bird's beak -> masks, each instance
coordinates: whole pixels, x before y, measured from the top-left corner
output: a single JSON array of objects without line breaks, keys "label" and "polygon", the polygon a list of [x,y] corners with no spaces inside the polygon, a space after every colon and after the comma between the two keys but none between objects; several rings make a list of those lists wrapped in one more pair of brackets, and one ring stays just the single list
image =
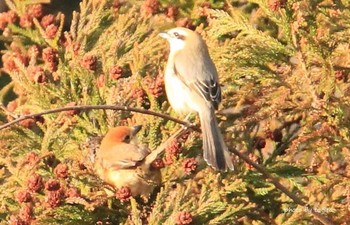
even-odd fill
[{"label": "bird's beak", "polygon": [[143,125],[135,125],[137,126],[133,126],[132,129],[133,129],[132,132],[132,136],[134,136],[141,130],[142,126]]},{"label": "bird's beak", "polygon": [[166,32],[160,32],[158,35],[163,38],[166,39],[168,39],[170,37],[168,33]]}]

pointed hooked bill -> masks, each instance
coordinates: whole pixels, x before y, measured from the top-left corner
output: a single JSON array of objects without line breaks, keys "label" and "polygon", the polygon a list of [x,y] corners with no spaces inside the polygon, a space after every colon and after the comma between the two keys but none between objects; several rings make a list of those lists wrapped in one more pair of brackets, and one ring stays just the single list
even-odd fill
[{"label": "pointed hooked bill", "polygon": [[166,39],[170,38],[170,35],[166,32],[160,32],[158,35],[163,38]]},{"label": "pointed hooked bill", "polygon": [[142,128],[142,125],[135,125],[137,126],[133,126],[132,129],[132,135],[136,135]]}]

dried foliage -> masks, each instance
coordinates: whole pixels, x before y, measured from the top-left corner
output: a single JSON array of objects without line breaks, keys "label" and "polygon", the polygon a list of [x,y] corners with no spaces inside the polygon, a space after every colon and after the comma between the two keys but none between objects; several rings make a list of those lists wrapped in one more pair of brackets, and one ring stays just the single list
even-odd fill
[{"label": "dried foliage", "polygon": [[[163,84],[163,69],[166,62],[168,46],[156,35],[164,28],[177,25],[196,29],[205,39],[218,70],[223,89],[223,101],[218,112],[220,125],[230,149],[236,149],[264,168],[294,195],[300,197],[308,206],[302,206],[290,198],[249,164],[236,156],[235,171],[219,173],[206,166],[201,156],[201,135],[193,132],[168,146],[162,160],[155,161],[154,166],[162,170],[163,183],[148,199],[132,198],[127,188],[115,190],[103,183],[95,174],[93,168],[93,152],[98,146],[100,138],[110,127],[118,125],[144,125],[139,138],[153,150],[174,132],[178,125],[162,118],[125,111],[98,110],[84,111],[74,110],[27,119],[0,132],[0,200],[0,224],[316,224],[326,224],[310,213],[312,209],[337,224],[346,224],[350,217],[350,132],[350,88],[349,84],[350,66],[350,1],[323,1],[289,0],[183,1],[151,0],[139,1],[83,0],[72,18],[69,31],[64,31],[64,13],[46,14],[42,4],[50,3],[46,0],[5,0],[10,10],[0,14],[1,39],[3,43],[1,77],[8,75],[12,79],[0,89],[1,106],[0,119],[2,124],[23,115],[66,106],[83,105],[122,105],[147,109],[182,118],[173,112],[167,101]],[[13,90],[16,97],[8,98]]]}]

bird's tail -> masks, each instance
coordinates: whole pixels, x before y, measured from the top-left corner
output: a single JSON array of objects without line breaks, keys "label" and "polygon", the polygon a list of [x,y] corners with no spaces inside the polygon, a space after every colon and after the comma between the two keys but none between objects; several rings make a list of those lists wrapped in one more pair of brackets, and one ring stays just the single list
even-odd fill
[{"label": "bird's tail", "polygon": [[222,135],[218,127],[218,124],[215,115],[214,110],[210,109],[208,110],[202,110],[199,114],[203,139],[203,144],[204,158],[207,163],[214,168],[218,170],[226,171],[228,168],[233,171],[233,163],[229,152]]}]

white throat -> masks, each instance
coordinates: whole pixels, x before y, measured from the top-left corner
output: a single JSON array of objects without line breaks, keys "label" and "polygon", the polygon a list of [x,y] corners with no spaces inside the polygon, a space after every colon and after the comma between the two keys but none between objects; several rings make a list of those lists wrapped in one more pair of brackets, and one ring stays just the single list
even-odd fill
[{"label": "white throat", "polygon": [[185,42],[183,40],[175,39],[171,39],[173,40],[169,40],[170,46],[170,54],[173,54],[181,50],[185,47]]}]

